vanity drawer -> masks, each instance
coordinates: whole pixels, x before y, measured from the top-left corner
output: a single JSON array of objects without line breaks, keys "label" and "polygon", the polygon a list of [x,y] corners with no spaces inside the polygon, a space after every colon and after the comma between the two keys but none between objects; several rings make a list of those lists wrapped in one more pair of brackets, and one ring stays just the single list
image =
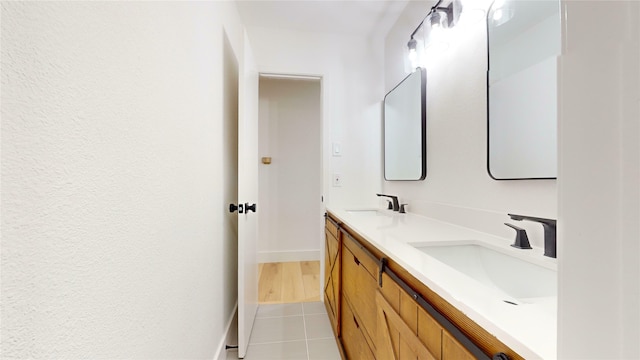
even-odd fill
[{"label": "vanity drawer", "polygon": [[341,334],[343,347],[348,359],[353,360],[361,360],[375,359],[374,353],[368,344],[362,328],[363,326],[355,315],[350,303],[345,295],[342,298],[342,305]]},{"label": "vanity drawer", "polygon": [[363,332],[366,336],[371,348],[375,350],[375,343],[377,323],[377,310],[375,298],[378,285],[377,281],[369,272],[365,267],[361,256],[359,257],[352,253],[350,249],[343,245],[342,262],[342,290],[344,295],[348,296],[354,312],[360,322],[360,327],[364,329]]},{"label": "vanity drawer", "polygon": [[353,238],[348,235],[344,235],[343,243],[350,252],[352,254],[350,255],[345,254],[347,253],[343,253],[343,257],[348,256],[352,257],[351,261],[364,268],[370,276],[373,279],[377,282],[379,267],[378,261],[372,258],[372,256],[367,253],[365,248]]}]

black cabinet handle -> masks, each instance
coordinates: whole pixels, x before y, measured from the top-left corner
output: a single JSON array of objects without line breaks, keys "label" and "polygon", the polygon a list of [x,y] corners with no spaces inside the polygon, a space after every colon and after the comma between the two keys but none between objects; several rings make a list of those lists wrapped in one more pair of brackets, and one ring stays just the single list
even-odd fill
[{"label": "black cabinet handle", "polygon": [[354,258],[354,262],[358,265],[360,264],[360,262],[356,256],[354,254],[353,260]]},{"label": "black cabinet handle", "polygon": [[232,204],[229,205],[229,212],[234,213],[237,209],[238,213],[243,213],[243,204],[236,205],[232,203]]},{"label": "black cabinet handle", "polygon": [[251,211],[252,212],[256,212],[256,203],[249,205],[249,203],[245,203],[245,212],[248,213]]}]

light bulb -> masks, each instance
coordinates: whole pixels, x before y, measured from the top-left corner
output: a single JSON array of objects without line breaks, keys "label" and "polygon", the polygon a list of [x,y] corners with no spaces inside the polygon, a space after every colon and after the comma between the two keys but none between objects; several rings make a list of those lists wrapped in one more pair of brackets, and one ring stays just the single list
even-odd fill
[{"label": "light bulb", "polygon": [[493,20],[495,21],[499,21],[503,16],[503,11],[502,9],[498,9],[494,11],[493,16]]},{"label": "light bulb", "polygon": [[417,67],[418,63],[418,58],[416,49],[410,49],[409,52],[408,56],[411,66],[412,69],[414,69]]},{"label": "light bulb", "polygon": [[417,53],[416,49],[410,49],[409,52],[408,56],[411,61],[414,62],[416,59],[417,61]]},{"label": "light bulb", "polygon": [[439,10],[435,10],[430,16],[430,20],[431,28],[435,30],[436,29],[448,28],[447,27],[447,13]]}]

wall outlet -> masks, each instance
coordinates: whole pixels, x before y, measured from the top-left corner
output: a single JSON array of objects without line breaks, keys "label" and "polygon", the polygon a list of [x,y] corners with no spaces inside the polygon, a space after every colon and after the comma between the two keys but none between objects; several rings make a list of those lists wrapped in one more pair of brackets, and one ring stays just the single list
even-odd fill
[{"label": "wall outlet", "polygon": [[333,174],[333,178],[332,183],[333,183],[333,187],[341,187],[342,185],[342,183],[341,174]]}]

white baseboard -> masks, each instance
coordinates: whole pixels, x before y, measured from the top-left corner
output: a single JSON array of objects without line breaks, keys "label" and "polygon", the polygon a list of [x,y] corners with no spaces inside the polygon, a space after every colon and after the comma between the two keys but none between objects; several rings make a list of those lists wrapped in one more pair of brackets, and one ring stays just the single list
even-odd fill
[{"label": "white baseboard", "polygon": [[258,263],[282,262],[305,261],[316,261],[320,260],[320,250],[303,250],[299,251],[268,251],[258,252]]},{"label": "white baseboard", "polygon": [[230,333],[233,324],[234,318],[237,316],[238,304],[237,301],[227,323],[225,331],[223,335],[215,353],[214,360],[223,360],[227,359],[225,346],[229,343],[229,340],[237,337],[237,334]]}]

